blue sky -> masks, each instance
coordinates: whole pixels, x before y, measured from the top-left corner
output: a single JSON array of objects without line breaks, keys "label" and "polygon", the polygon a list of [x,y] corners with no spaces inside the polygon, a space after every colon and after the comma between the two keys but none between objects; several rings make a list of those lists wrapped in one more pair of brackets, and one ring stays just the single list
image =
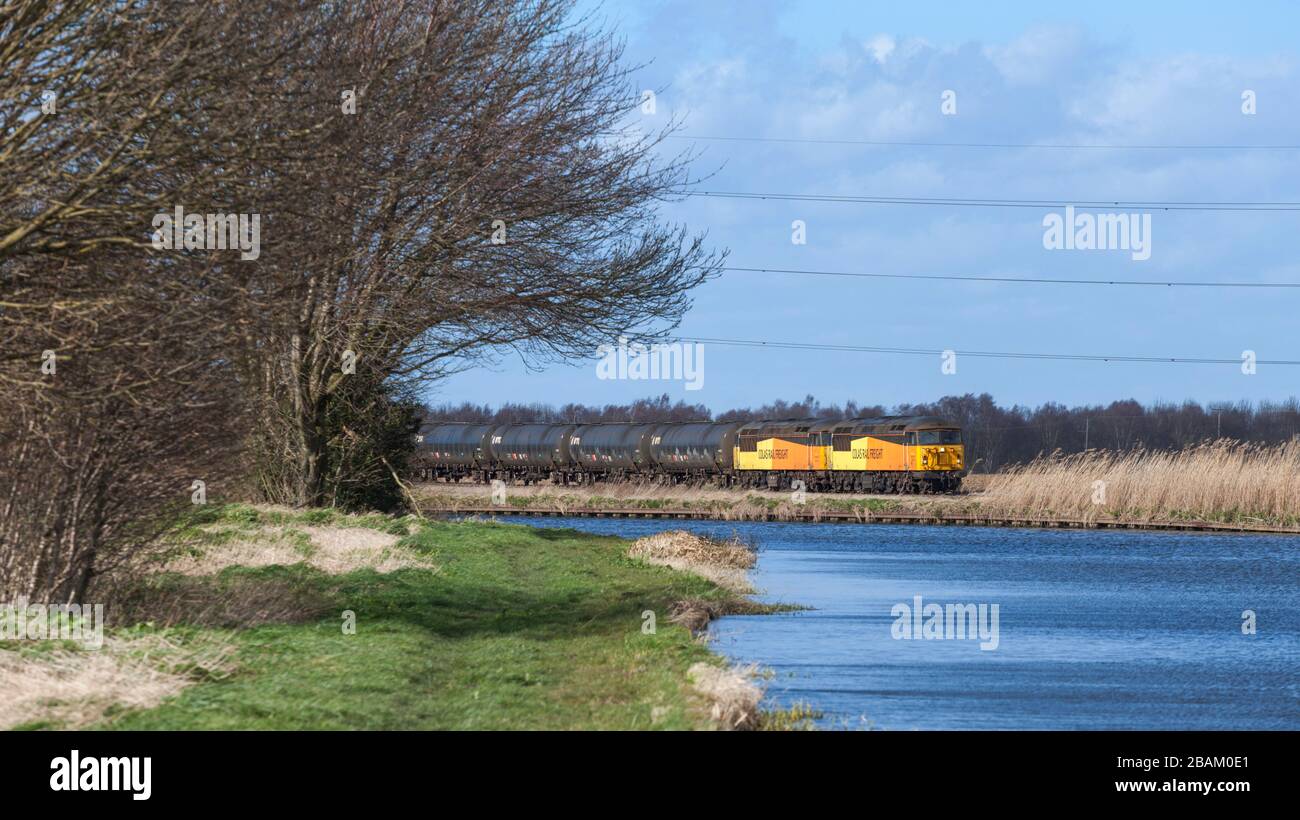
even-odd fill
[{"label": "blue sky", "polygon": [[[641,87],[658,91],[651,129],[677,116],[685,134],[883,141],[1136,145],[1274,145],[1300,142],[1300,7],[1284,3],[1036,3],[647,2],[588,6],[624,38]],[[813,394],[823,401],[898,404],[986,390],[1003,403],[1283,399],[1300,393],[1300,367],[1261,365],[1253,376],[1234,365],[1149,364],[962,358],[960,350],[1235,358],[1250,349],[1262,359],[1300,359],[1300,290],[1147,288],[848,279],[736,272],[700,287],[678,333],[687,336],[958,350],[957,373],[944,375],[939,357],[705,346],[703,388],[689,391],[682,382],[600,380],[593,360],[531,371],[514,358],[442,381],[425,396],[430,402],[575,401],[600,404],[662,393],[721,409]],[[1300,281],[1300,212],[1152,211],[1151,259],[1139,262],[1123,251],[1046,250],[1042,218],[1058,208],[954,208],[693,198],[665,207],[664,218],[707,232],[735,266],[905,274],[1168,280]],[[1300,151],[961,148],[676,141],[671,148],[696,147],[709,190],[851,195],[982,197],[1059,200],[1300,201]],[[807,244],[791,244],[793,220],[806,223]],[[941,94],[955,91],[957,114],[941,113]],[[1255,92],[1256,114],[1242,114],[1241,94]]]}]

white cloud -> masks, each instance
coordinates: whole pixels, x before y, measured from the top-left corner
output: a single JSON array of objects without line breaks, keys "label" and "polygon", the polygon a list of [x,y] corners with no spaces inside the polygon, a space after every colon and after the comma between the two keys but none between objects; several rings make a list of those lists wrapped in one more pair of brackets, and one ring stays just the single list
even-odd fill
[{"label": "white cloud", "polygon": [[1064,70],[1078,68],[1078,61],[1086,46],[1083,34],[1076,26],[1033,26],[1010,43],[988,45],[983,50],[984,55],[990,60],[1007,82],[1013,85],[1034,86],[1051,84]]},{"label": "white cloud", "polygon": [[896,42],[894,38],[886,34],[878,34],[866,41],[865,46],[877,63],[883,64],[895,50],[896,46]]}]

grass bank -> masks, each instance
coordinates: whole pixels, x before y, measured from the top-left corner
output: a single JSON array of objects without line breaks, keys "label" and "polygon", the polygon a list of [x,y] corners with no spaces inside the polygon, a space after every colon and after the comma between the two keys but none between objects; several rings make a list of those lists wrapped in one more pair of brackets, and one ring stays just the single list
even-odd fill
[{"label": "grass bank", "polygon": [[[109,608],[117,608],[105,647],[97,652],[65,644],[0,644],[0,678],[7,687],[27,687],[26,712],[8,723],[24,729],[87,725],[109,729],[713,729],[732,708],[717,701],[723,662],[681,622],[698,613],[761,609],[735,592],[694,574],[629,556],[629,541],[571,531],[478,522],[446,523],[232,506],[208,511],[185,527],[185,538]],[[154,697],[126,698],[132,682],[150,682]],[[792,716],[767,716],[749,724],[789,725]],[[56,685],[80,676],[78,687]]]}]

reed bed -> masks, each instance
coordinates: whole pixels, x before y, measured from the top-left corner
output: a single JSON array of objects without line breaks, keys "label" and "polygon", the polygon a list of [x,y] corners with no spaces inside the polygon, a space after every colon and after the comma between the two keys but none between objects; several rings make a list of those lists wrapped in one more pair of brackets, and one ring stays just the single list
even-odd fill
[{"label": "reed bed", "polygon": [[1141,450],[1123,452],[1095,451],[1066,456],[1053,454],[1016,469],[989,477],[988,489],[978,498],[981,512],[1036,515],[1085,520],[1179,521],[1190,520],[1232,523],[1262,523],[1287,526],[1300,524],[1300,436],[1283,444],[1268,446],[1220,440],[1173,452]]}]

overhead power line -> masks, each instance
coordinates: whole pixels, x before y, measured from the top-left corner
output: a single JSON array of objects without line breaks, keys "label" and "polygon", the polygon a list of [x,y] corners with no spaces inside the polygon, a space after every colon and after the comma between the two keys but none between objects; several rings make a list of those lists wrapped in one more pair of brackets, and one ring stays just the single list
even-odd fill
[{"label": "overhead power line", "polygon": [[724,266],[719,269],[728,272],[742,272],[878,279],[960,281],[971,282],[1049,284],[1140,286],[1222,288],[1300,288],[1300,282],[1260,282],[1149,280],[1063,279],[1032,277],[967,276],[940,274],[900,274],[747,267]]},{"label": "overhead power line", "polygon": [[[1012,352],[952,350],[958,357],[1111,362],[1202,364],[1224,364],[1241,365],[1242,358],[1218,358],[1171,356],[1146,356]],[[935,356],[940,356],[950,351],[937,349],[869,346],[731,339],[677,336],[674,341],[683,342],[748,347],[805,350]],[[1255,359],[1255,365],[1274,365],[1295,366],[1300,365],[1300,360],[1277,360]]]},{"label": "overhead power line", "polygon": [[1279,212],[1300,211],[1300,201],[1262,202],[1162,201],[1150,200],[1053,200],[978,198],[803,194],[696,190],[678,192],[684,196],[697,197],[887,205],[1025,208],[1062,208],[1070,206],[1087,209],[1185,210],[1194,211],[1272,211]]},{"label": "overhead power line", "polygon": [[1257,145],[1225,144],[1104,144],[1082,143],[1050,143],[906,141],[870,140],[853,139],[700,135],[682,133],[665,135],[673,139],[730,142],[829,145],[848,145],[888,147],[1007,149],[1091,150],[1202,150],[1225,151],[1247,150],[1252,151],[1289,151],[1300,150],[1300,145],[1294,144]]}]

